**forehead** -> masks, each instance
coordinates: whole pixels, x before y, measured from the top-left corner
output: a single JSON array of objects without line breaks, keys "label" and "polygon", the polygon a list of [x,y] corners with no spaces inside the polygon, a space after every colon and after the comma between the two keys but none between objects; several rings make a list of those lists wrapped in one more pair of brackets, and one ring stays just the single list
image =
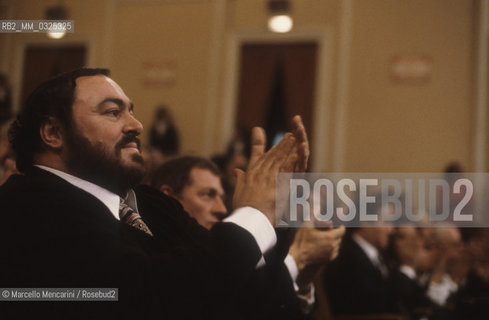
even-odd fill
[{"label": "forehead", "polygon": [[197,168],[193,168],[190,173],[190,186],[198,188],[213,188],[217,190],[223,194],[223,190],[219,176],[207,169]]},{"label": "forehead", "polygon": [[121,87],[114,81],[110,78],[103,75],[96,75],[94,76],[84,76],[76,79],[76,86],[74,96],[76,102],[82,102],[94,105],[99,103],[108,97],[120,99],[129,105],[130,99],[125,94]]}]

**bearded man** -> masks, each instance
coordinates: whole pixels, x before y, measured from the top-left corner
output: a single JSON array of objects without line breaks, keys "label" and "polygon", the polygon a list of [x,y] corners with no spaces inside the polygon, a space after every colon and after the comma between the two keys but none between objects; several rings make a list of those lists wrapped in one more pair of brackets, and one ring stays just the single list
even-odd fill
[{"label": "bearded man", "polygon": [[[300,117],[293,118],[294,134],[288,134],[276,147],[265,153],[264,131],[255,127],[252,140],[253,152],[247,172],[238,172],[238,185],[235,201],[237,209],[226,221],[219,223],[210,231],[201,227],[185,213],[178,202],[149,187],[136,186],[145,174],[138,137],[144,128],[134,115],[134,105],[105,69],[80,69],[56,77],[43,83],[31,94],[9,133],[12,146],[17,155],[17,166],[22,175],[13,175],[0,189],[1,220],[0,229],[0,288],[118,288],[118,302],[1,302],[2,317],[14,314],[16,319],[40,316],[68,319],[142,319],[156,317],[163,319],[252,319],[281,317],[294,318],[299,316],[292,283],[273,269],[275,265],[273,250],[277,240],[272,224],[275,220],[275,176],[280,171],[304,170],[309,153],[307,138]],[[273,292],[278,283],[287,290]]]}]

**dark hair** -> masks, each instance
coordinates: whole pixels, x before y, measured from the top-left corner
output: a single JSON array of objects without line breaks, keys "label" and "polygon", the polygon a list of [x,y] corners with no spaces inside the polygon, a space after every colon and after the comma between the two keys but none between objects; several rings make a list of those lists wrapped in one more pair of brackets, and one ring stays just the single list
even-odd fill
[{"label": "dark hair", "polygon": [[161,165],[158,169],[155,170],[153,177],[151,180],[151,186],[159,189],[161,186],[166,185],[170,186],[176,194],[180,194],[185,186],[191,184],[190,173],[193,168],[206,169],[210,171],[216,175],[220,175],[220,171],[214,162],[206,158],[195,156],[182,156],[170,160]]},{"label": "dark hair", "polygon": [[72,107],[74,100],[74,96],[76,85],[76,79],[83,76],[89,76],[102,75],[109,76],[110,73],[108,69],[90,68],[83,68],[58,75],[42,83],[29,95],[24,106],[9,130],[9,140],[16,155],[16,163],[19,171],[24,172],[33,164],[33,159],[35,154],[40,153],[46,150],[46,146],[43,142],[40,136],[40,127],[51,117],[55,117],[64,128],[69,128],[72,123]]}]

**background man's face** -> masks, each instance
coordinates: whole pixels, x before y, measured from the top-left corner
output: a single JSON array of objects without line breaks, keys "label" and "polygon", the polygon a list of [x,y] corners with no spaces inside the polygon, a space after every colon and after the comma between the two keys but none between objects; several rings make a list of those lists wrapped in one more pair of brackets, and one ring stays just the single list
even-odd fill
[{"label": "background man's face", "polygon": [[226,215],[226,208],[223,201],[224,192],[219,177],[207,169],[193,168],[190,173],[190,184],[184,187],[181,193],[177,198],[181,203],[186,211],[193,217],[203,226],[208,229],[209,229],[216,223]]},{"label": "background man's face", "polygon": [[388,245],[390,236],[394,231],[393,227],[389,226],[383,227],[371,227],[361,228],[360,235],[371,244],[379,250],[384,250]]},{"label": "background man's face", "polygon": [[69,169],[82,178],[95,182],[113,191],[122,191],[117,189],[126,189],[139,182],[144,174],[144,167],[137,136],[142,132],[142,124],[134,117],[131,101],[114,81],[104,76],[78,77],[73,106],[73,121],[74,127],[66,134],[67,162]]}]

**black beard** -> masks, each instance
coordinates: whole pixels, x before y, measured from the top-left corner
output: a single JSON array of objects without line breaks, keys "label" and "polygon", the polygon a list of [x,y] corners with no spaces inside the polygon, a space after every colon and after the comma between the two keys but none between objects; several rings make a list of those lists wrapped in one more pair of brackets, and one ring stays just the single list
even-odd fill
[{"label": "black beard", "polygon": [[130,167],[122,165],[121,158],[121,149],[127,144],[131,142],[136,142],[140,150],[140,141],[134,133],[130,133],[126,135],[116,144],[115,149],[112,154],[107,150],[101,147],[95,146],[74,127],[66,136],[67,156],[67,167],[74,175],[80,178],[91,182],[115,193],[123,197],[127,194],[127,191],[141,182],[145,174],[144,162],[141,154],[133,154],[132,161],[139,165]]}]

